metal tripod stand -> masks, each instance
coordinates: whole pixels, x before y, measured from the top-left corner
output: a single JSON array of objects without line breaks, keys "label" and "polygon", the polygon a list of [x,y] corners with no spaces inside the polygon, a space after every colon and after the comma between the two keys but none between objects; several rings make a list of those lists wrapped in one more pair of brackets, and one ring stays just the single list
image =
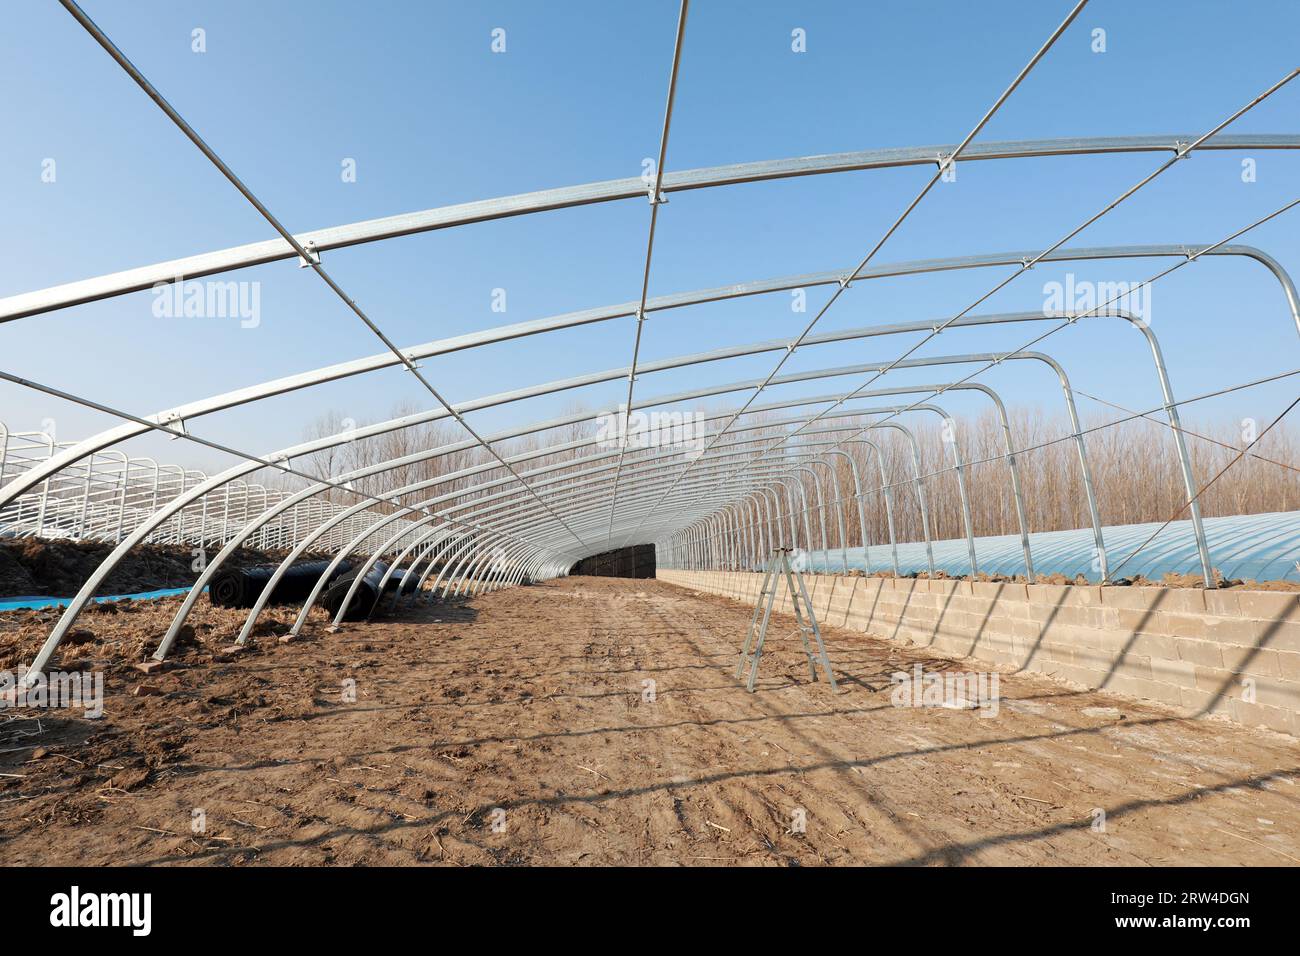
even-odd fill
[{"label": "metal tripod stand", "polygon": [[[791,607],[809,665],[812,681],[817,681],[817,660],[819,659],[832,692],[837,690],[831,667],[816,618],[801,573],[792,569],[789,558],[790,549],[775,549],[768,563],[751,621],[736,669],[736,677],[741,678],[746,664],[751,665],[746,690],[753,692],[760,659],[777,593],[783,582],[788,589]],[[760,610],[763,617],[759,625]]]}]

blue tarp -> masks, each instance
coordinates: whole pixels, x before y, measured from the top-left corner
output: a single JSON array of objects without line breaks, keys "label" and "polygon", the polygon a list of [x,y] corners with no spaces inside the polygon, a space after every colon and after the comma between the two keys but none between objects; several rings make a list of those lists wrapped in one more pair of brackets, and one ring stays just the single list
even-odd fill
[{"label": "blue tarp", "polygon": [[[1300,581],[1300,511],[1204,519],[1204,524],[1213,567],[1227,579]],[[1121,568],[1119,564],[1160,527],[1160,522],[1103,528],[1103,538],[1113,577],[1160,579],[1167,573],[1202,574],[1190,520],[1175,521]],[[1094,562],[1094,542],[1091,528],[1030,534],[1030,549],[1038,575],[1059,573],[1071,578],[1081,574],[1094,583],[1102,577]],[[976,553],[980,572],[1008,576],[1023,575],[1026,569],[1019,534],[975,538]],[[969,575],[970,567],[966,538],[933,542],[935,568],[952,576]],[[928,570],[924,543],[899,543],[899,572],[904,575]],[[806,555],[808,570],[833,572],[843,570],[842,551],[833,548],[830,552],[815,551]],[[892,570],[890,546],[886,544],[868,548],[871,571]],[[863,548],[849,548],[849,569],[863,569]]]},{"label": "blue tarp", "polygon": [[[71,597],[27,596],[0,598],[0,612],[21,609],[34,609],[48,607],[65,607],[72,601]],[[148,600],[187,593],[190,589],[186,587],[163,589],[127,595],[116,595],[96,597],[94,601],[98,603],[116,601],[125,599],[138,600]]]}]

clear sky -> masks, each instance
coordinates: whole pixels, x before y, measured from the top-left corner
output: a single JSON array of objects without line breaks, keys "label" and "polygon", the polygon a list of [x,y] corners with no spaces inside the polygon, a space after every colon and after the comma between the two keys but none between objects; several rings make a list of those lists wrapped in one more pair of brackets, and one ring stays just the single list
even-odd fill
[{"label": "clear sky", "polygon": [[[677,15],[677,2],[428,2],[86,0],[85,9],[293,232],[460,202],[638,174],[658,145]],[[667,169],[961,140],[1068,11],[1068,0],[783,3],[695,0],[688,20]],[[270,237],[272,230],[54,0],[6,0],[0,40],[0,296]],[[1300,4],[1293,0],[1094,0],[978,139],[1202,133],[1298,66]],[[156,318],[148,291],[0,326],[0,368],[142,414],[383,348],[310,271],[284,261],[234,275],[260,284],[260,325],[242,329],[236,319]],[[326,253],[330,272],[400,346],[638,297],[649,217],[640,199],[471,226]],[[919,167],[815,177],[678,194],[661,210],[650,295],[856,264],[933,172]],[[874,260],[878,262],[1046,247],[1164,161],[1163,154],[964,164],[955,183],[940,183]],[[1154,287],[1151,314],[1181,396],[1300,367],[1300,342],[1273,278],[1254,262],[1200,261]],[[1196,154],[1077,238],[1071,245],[1213,242],[1299,195],[1300,154]],[[431,360],[425,371],[449,399],[460,400],[628,363],[633,320]],[[327,407],[359,420],[385,416],[399,400],[432,405],[407,374],[389,370],[193,422],[192,431],[260,454],[300,439],[306,423]],[[795,334],[807,320],[781,295],[667,312],[647,323],[644,360]],[[858,284],[835,305],[818,329],[942,318],[967,306],[1007,272],[984,271]],[[1127,405],[1156,405],[1149,359],[1135,333],[1102,320],[1048,340],[1079,387]],[[1037,310],[1052,279],[1144,280],[1167,263],[1148,260],[1036,268],[978,311]],[[19,431],[55,419],[60,438],[78,438],[113,423],[105,416],[0,384],[0,421]],[[623,382],[472,416],[483,431],[550,416],[577,400],[596,410],[622,400]],[[1295,380],[1207,404],[1189,419],[1272,418],[1295,393]],[[1012,401],[1060,410],[1060,392],[1046,371],[1019,363],[985,376]],[[1300,79],[1233,125],[1231,133],[1300,133]],[[789,369],[889,360],[914,338],[809,348]],[[1248,237],[1300,276],[1300,209]],[[950,331],[924,350],[930,356],[1019,346],[1029,328],[996,334]],[[150,437],[130,450],[209,469],[225,462],[215,451]],[[735,381],[767,373],[776,356],[722,363],[710,377]],[[638,394],[674,392],[697,372],[644,377]],[[848,391],[859,382],[839,379],[809,392]],[[897,372],[891,382],[935,381],[937,375]],[[1242,182],[1242,158],[1256,160],[1256,182]],[[493,289],[506,289],[506,313],[493,312]],[[806,31],[806,52],[791,51],[793,29]],[[506,52],[492,52],[493,29],[505,30]],[[343,160],[356,160],[356,182],[342,181]],[[1092,51],[1095,28],[1106,30],[1106,52]],[[193,29],[204,30],[206,52],[192,51]],[[828,293],[809,292],[810,311]]]}]

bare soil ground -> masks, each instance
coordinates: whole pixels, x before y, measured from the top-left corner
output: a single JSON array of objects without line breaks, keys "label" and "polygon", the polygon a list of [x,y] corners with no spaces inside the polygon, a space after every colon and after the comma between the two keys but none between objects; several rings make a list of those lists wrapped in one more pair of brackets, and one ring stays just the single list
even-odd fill
[{"label": "bare soil ground", "polygon": [[[98,722],[62,712],[0,712],[0,852],[5,864],[561,864],[758,865],[875,864],[1281,864],[1300,863],[1300,751],[1291,740],[1211,720],[1194,720],[1028,675],[1003,675],[999,713],[892,707],[890,674],[920,661],[930,671],[955,665],[830,625],[825,631],[841,692],[811,682],[788,617],[770,636],[755,695],[732,676],[750,609],[654,581],[575,577],[328,633],[317,616],[302,641],[283,645],[266,635],[253,653],[223,662],[211,652],[237,627],[238,613],[208,608],[177,668],[145,677],[126,666],[171,617],[172,601],[83,618],[88,634],[64,658],[107,669],[106,712]],[[0,651],[26,661],[49,627],[33,615],[0,628]],[[355,681],[356,702],[343,699],[347,680]],[[276,610],[266,632],[284,629]],[[159,693],[134,696],[142,683]]]}]

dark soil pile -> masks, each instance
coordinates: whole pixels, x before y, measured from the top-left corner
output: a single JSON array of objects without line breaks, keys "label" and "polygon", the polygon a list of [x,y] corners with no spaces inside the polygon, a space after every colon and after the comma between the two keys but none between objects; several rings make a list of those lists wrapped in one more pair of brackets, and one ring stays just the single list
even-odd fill
[{"label": "dark soil pile", "polygon": [[[74,595],[115,546],[108,543],[24,538],[0,540],[0,597],[47,595],[67,596]],[[196,555],[190,546],[142,545],[132,550],[108,577],[99,590],[99,594],[128,594],[193,584],[200,573],[194,569]],[[263,551],[241,548],[230,557],[228,566],[240,567],[282,560],[287,552],[282,550]],[[205,557],[211,559],[219,549],[209,548]]]}]

